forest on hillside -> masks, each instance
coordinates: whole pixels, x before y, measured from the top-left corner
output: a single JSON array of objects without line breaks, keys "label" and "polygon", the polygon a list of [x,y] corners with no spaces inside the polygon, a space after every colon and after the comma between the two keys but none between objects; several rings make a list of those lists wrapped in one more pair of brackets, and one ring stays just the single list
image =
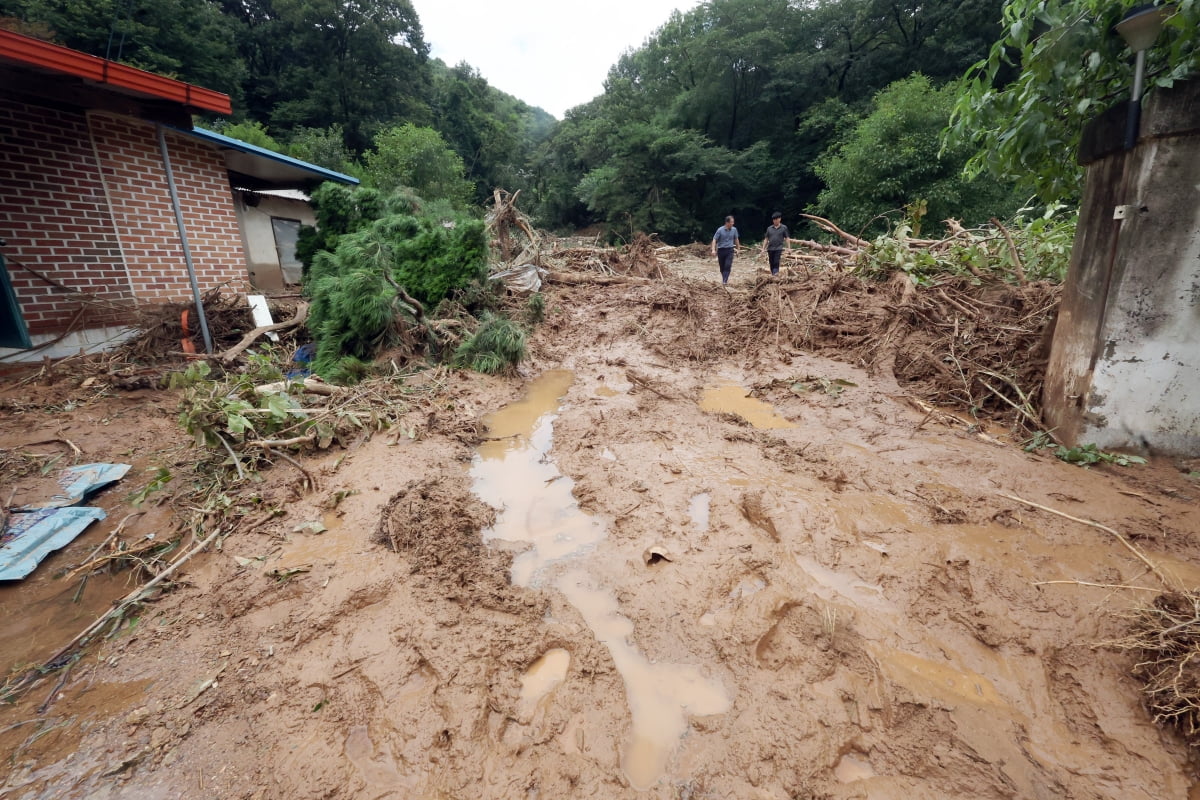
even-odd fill
[{"label": "forest on hillside", "polygon": [[[400,187],[465,208],[483,203],[496,187],[523,192],[522,204],[545,228],[565,230],[601,223],[622,239],[644,230],[673,243],[705,237],[727,212],[757,223],[778,209],[790,220],[805,211],[827,215],[856,233],[885,228],[889,219],[957,219],[968,225],[1010,215],[1034,199],[1043,208],[1071,207],[1078,195],[1080,175],[1072,157],[1082,124],[1099,110],[1125,99],[1130,79],[1130,53],[1111,28],[1132,3],[1097,0],[812,0],[711,0],[670,18],[640,47],[615,56],[603,94],[569,111],[563,121],[493,88],[472,66],[431,60],[419,17],[409,0],[0,0],[0,25],[231,94],[235,119],[203,122],[226,133],[364,178],[365,184],[386,192]],[[1169,21],[1161,45],[1150,52],[1150,85],[1166,86],[1196,69],[1195,33],[1200,4],[1183,2]]]}]

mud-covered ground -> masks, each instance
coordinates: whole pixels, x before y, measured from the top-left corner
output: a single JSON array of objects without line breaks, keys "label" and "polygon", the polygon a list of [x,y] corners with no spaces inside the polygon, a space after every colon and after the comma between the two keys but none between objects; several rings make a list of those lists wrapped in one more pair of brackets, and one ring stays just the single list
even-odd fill
[{"label": "mud-covered ground", "polygon": [[[1200,487],[1167,458],[1139,467],[1082,469],[1020,450],[999,427],[976,428],[922,410],[890,376],[764,342],[737,347],[705,338],[738,305],[754,275],[743,261],[728,294],[715,283],[715,265],[697,260],[673,266],[691,282],[688,307],[671,306],[644,285],[554,287],[520,376],[496,378],[460,373],[439,378],[438,415],[455,421],[386,434],[308,462],[320,486],[310,493],[286,464],[266,474],[260,501],[283,514],[226,540],[185,572],[184,582],[63,674],[53,672],[0,717],[1,797],[242,798],[1101,798],[1183,800],[1197,797],[1186,746],[1145,712],[1126,657],[1096,646],[1122,631],[1115,613],[1154,596],[1159,579],[1111,534],[1022,504],[1014,496],[1114,527],[1181,583],[1200,586]],[[139,469],[185,452],[169,394],[88,402],[75,410],[35,408],[0,420],[0,447],[61,435],[94,459],[135,460]],[[111,519],[44,564],[32,583],[0,588],[6,666],[41,659],[91,620],[67,601],[78,582],[54,577],[97,543],[124,514],[131,485],[102,496]],[[137,518],[130,535],[144,535],[167,521]],[[484,443],[462,435],[463,422],[481,421]]]}]

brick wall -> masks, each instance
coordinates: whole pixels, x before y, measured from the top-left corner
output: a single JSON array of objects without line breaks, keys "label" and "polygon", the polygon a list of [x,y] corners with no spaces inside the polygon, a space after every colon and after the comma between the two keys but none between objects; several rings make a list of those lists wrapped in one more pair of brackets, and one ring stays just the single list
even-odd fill
[{"label": "brick wall", "polygon": [[[94,112],[88,116],[133,290],[139,300],[172,301],[191,299],[191,291],[154,125],[127,118]],[[166,139],[197,278],[202,291],[227,282],[237,291],[242,290],[248,274],[227,174],[221,153],[191,138],[167,130]]]},{"label": "brick wall", "polygon": [[[61,332],[75,319],[75,327],[111,324],[128,314],[119,310],[131,302],[131,290],[89,139],[86,119],[81,113],[35,106],[0,97],[0,238],[8,242],[4,249],[9,273],[28,328],[32,334]],[[24,267],[37,271],[54,283],[38,277]]]},{"label": "brick wall", "polygon": [[[4,251],[23,316],[31,334],[59,333],[69,329],[125,323],[135,303],[190,300],[191,290],[153,124],[101,112],[85,112],[34,105],[0,95],[0,238],[9,242]],[[168,131],[166,136],[200,290],[228,283],[231,289],[242,292],[249,277],[224,161],[218,151],[189,137]]]}]

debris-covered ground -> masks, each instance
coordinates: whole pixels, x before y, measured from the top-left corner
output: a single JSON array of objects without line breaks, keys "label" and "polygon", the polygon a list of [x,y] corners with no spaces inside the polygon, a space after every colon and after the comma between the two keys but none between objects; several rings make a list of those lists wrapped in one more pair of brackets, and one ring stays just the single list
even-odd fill
[{"label": "debris-covered ground", "polygon": [[[303,462],[308,475],[281,463],[250,490],[261,513],[183,570],[177,589],[144,606],[67,670],[51,671],[0,714],[1,797],[244,798],[1132,798],[1184,800],[1196,796],[1187,744],[1145,710],[1129,652],[1099,646],[1128,633],[1121,615],[1170,586],[1200,587],[1200,485],[1170,459],[1087,470],[1018,447],[1006,428],[928,405],[937,387],[923,372],[900,384],[904,364],[923,363],[916,349],[837,347],[836,338],[797,340],[798,323],[768,327],[770,299],[788,319],[812,319],[830,284],[757,285],[750,260],[739,260],[727,293],[711,260],[671,251],[665,279],[552,285],[521,376],[494,377],[440,370],[422,379],[426,399],[399,426]],[[6,669],[42,661],[127,589],[119,576],[100,576],[71,604],[79,579],[62,576],[113,530],[154,467],[186,462],[190,440],[177,426],[174,394],[155,390],[100,395],[65,381],[4,390],[0,447],[67,439],[89,459],[133,462],[127,484],[100,497],[110,518],[0,596]],[[964,355],[1020,386],[1019,374],[988,360],[991,332],[957,336],[982,305],[927,325],[952,325],[950,341],[987,344]],[[960,403],[1023,399],[984,374],[964,372]],[[124,534],[130,541],[169,529],[171,519],[150,501]],[[846,305],[887,322],[897,299],[882,290],[874,306],[857,293]],[[1013,338],[1032,360],[1045,324],[1031,319]],[[1026,287],[1029,314],[1045,313],[1045,298]],[[1040,508],[1102,523],[1126,539]],[[33,468],[17,486],[29,492],[43,476]],[[23,450],[70,453],[60,441]],[[805,296],[814,307],[787,309]]]}]

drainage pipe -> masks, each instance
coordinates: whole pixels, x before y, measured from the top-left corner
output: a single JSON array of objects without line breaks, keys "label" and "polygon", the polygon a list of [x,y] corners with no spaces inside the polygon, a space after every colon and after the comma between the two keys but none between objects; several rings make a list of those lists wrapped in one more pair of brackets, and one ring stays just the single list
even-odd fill
[{"label": "drainage pipe", "polygon": [[213,351],[212,340],[209,330],[187,236],[186,230],[165,137],[163,125],[156,125],[157,137],[167,180],[169,193],[180,238],[182,249],[206,352],[210,355]]}]

